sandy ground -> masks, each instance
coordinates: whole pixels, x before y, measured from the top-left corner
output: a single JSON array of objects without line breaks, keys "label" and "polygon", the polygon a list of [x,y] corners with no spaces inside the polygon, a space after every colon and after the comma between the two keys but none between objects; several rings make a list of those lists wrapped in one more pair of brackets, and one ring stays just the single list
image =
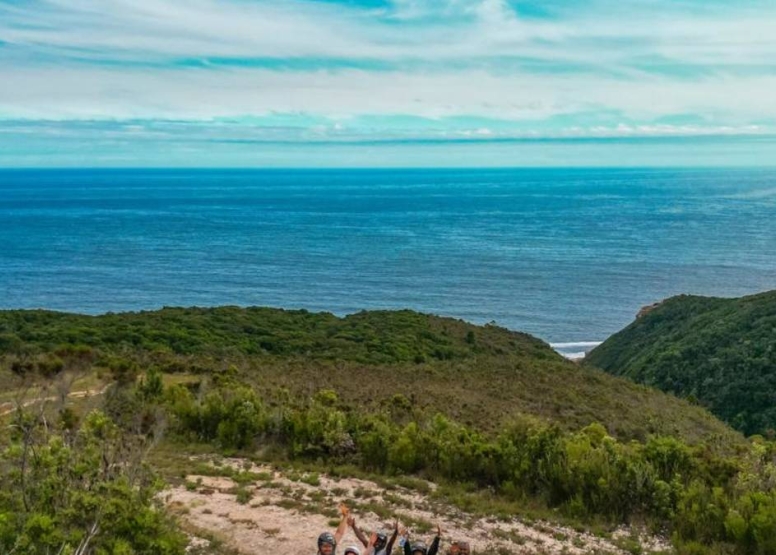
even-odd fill
[{"label": "sandy ground", "polygon": [[[627,554],[618,545],[618,538],[631,537],[630,530],[619,530],[607,539],[543,522],[526,523],[518,519],[478,519],[413,490],[397,488],[386,491],[374,482],[349,478],[332,479],[326,476],[300,475],[294,471],[282,472],[267,466],[259,466],[235,459],[227,459],[220,468],[246,469],[259,477],[239,485],[229,477],[193,475],[187,476],[187,486],[170,489],[164,493],[165,501],[192,529],[213,534],[243,554],[313,555],[316,550],[316,539],[322,531],[334,531],[337,519],[336,508],[341,500],[351,507],[360,527],[366,530],[391,528],[394,515],[407,525],[413,536],[430,542],[434,534],[430,529],[439,522],[443,531],[443,554],[452,539],[469,541],[477,554]],[[641,553],[670,552],[670,545],[660,538],[640,537]],[[340,546],[359,543],[350,529]],[[236,493],[242,489],[241,504]],[[201,540],[195,539],[198,545],[205,545]]]}]

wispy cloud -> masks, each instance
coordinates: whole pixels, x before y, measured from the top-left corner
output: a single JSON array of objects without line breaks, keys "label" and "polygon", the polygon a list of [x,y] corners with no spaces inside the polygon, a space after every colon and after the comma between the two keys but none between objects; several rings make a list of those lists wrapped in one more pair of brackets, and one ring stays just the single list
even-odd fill
[{"label": "wispy cloud", "polygon": [[776,7],[767,4],[737,5],[735,10],[718,3],[716,10],[688,9],[693,3],[656,0],[645,2],[579,2],[575,8],[555,9],[554,16],[541,19],[521,17],[520,6],[501,0],[397,0],[381,8],[372,4],[356,9],[352,3],[293,0],[251,2],[199,0],[184,3],[167,0],[67,0],[34,0],[22,3],[0,1],[0,31],[3,42],[28,48],[30,54],[48,54],[75,60],[153,61],[195,57],[372,59],[400,64],[412,60],[443,64],[450,61],[473,62],[481,58],[511,57],[543,59],[557,63],[589,63],[593,66],[615,63],[626,69],[631,58],[642,56],[664,57],[678,63],[729,65],[773,64],[776,44],[772,31]]},{"label": "wispy cloud", "polygon": [[639,80],[608,79],[592,75],[575,76],[538,74],[498,75],[482,70],[427,72],[345,70],[333,71],[281,71],[262,68],[221,68],[217,69],[50,67],[8,69],[13,85],[0,91],[0,115],[39,119],[120,118],[142,117],[207,119],[213,117],[299,113],[341,118],[363,115],[414,115],[429,118],[469,115],[516,121],[535,121],[566,114],[599,114],[605,124],[613,113],[630,122],[650,123],[663,116],[692,113],[712,125],[747,125],[760,123],[757,118],[776,118],[776,105],[772,91],[776,89],[776,75],[708,80],[679,81],[656,76]]},{"label": "wispy cloud", "polygon": [[[763,135],[773,133],[776,120],[776,3],[759,0],[728,3],[717,0],[591,0],[578,2],[527,0],[188,0],[0,0],[0,126],[20,132],[19,121],[40,122],[37,133],[46,128],[86,133],[81,123],[98,120],[119,122],[113,132],[138,143],[165,126],[186,126],[205,140],[240,139],[246,132],[259,140],[306,141],[479,140],[545,138]],[[280,118],[283,126],[270,124]]]}]

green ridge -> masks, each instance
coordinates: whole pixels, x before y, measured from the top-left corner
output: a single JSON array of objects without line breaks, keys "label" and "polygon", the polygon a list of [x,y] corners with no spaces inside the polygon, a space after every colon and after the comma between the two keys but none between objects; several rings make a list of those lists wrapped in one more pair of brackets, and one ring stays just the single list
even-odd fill
[{"label": "green ridge", "polygon": [[746,434],[765,433],[776,428],[776,290],[756,295],[733,299],[711,298],[685,295],[671,298],[647,311],[626,328],[611,337],[586,357],[585,364],[701,403],[717,416]]}]

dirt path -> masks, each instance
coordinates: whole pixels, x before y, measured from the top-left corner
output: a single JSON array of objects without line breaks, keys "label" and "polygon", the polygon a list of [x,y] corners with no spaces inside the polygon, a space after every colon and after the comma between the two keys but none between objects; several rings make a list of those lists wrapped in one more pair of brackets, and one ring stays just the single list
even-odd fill
[{"label": "dirt path", "polygon": [[[323,531],[333,531],[337,522],[336,506],[341,501],[348,503],[363,529],[390,529],[394,516],[410,528],[415,536],[430,542],[433,536],[432,527],[439,523],[444,531],[443,554],[452,539],[469,541],[476,553],[497,555],[522,554],[626,554],[626,543],[638,542],[642,553],[669,552],[671,547],[661,538],[646,537],[634,538],[630,530],[619,530],[605,538],[544,522],[527,523],[517,518],[475,518],[434,498],[428,493],[397,487],[387,490],[374,482],[350,478],[335,479],[322,475],[282,472],[267,466],[252,465],[241,460],[229,459],[219,470],[227,475],[234,469],[249,471],[232,477],[195,474],[188,475],[186,486],[168,490],[165,494],[166,502],[194,529],[213,534],[244,555],[279,553],[290,555],[309,555],[315,551],[316,538]],[[358,544],[350,530],[341,545]],[[426,483],[429,493],[435,485]]]},{"label": "dirt path", "polygon": [[[81,398],[89,398],[95,396],[103,395],[109,388],[113,384],[108,384],[100,389],[92,389],[76,391],[68,393],[67,397],[72,399]],[[36,404],[60,400],[61,395],[54,395],[41,398],[35,398],[21,403],[21,408],[25,408]],[[14,412],[20,408],[19,404],[15,402],[5,402],[0,405],[0,417],[5,416]]]}]

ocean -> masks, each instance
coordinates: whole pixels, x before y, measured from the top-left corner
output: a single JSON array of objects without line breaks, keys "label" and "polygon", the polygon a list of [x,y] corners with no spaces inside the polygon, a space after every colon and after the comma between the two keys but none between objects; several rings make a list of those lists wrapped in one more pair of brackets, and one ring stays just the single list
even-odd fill
[{"label": "ocean", "polygon": [[629,323],[643,306],[680,293],[733,297],[776,288],[776,170],[535,169],[473,170],[170,170],[0,170],[0,308],[43,308],[92,314],[173,306],[260,305],[348,314],[364,309],[412,309],[483,323],[492,322],[541,337],[566,355],[577,356]]}]

